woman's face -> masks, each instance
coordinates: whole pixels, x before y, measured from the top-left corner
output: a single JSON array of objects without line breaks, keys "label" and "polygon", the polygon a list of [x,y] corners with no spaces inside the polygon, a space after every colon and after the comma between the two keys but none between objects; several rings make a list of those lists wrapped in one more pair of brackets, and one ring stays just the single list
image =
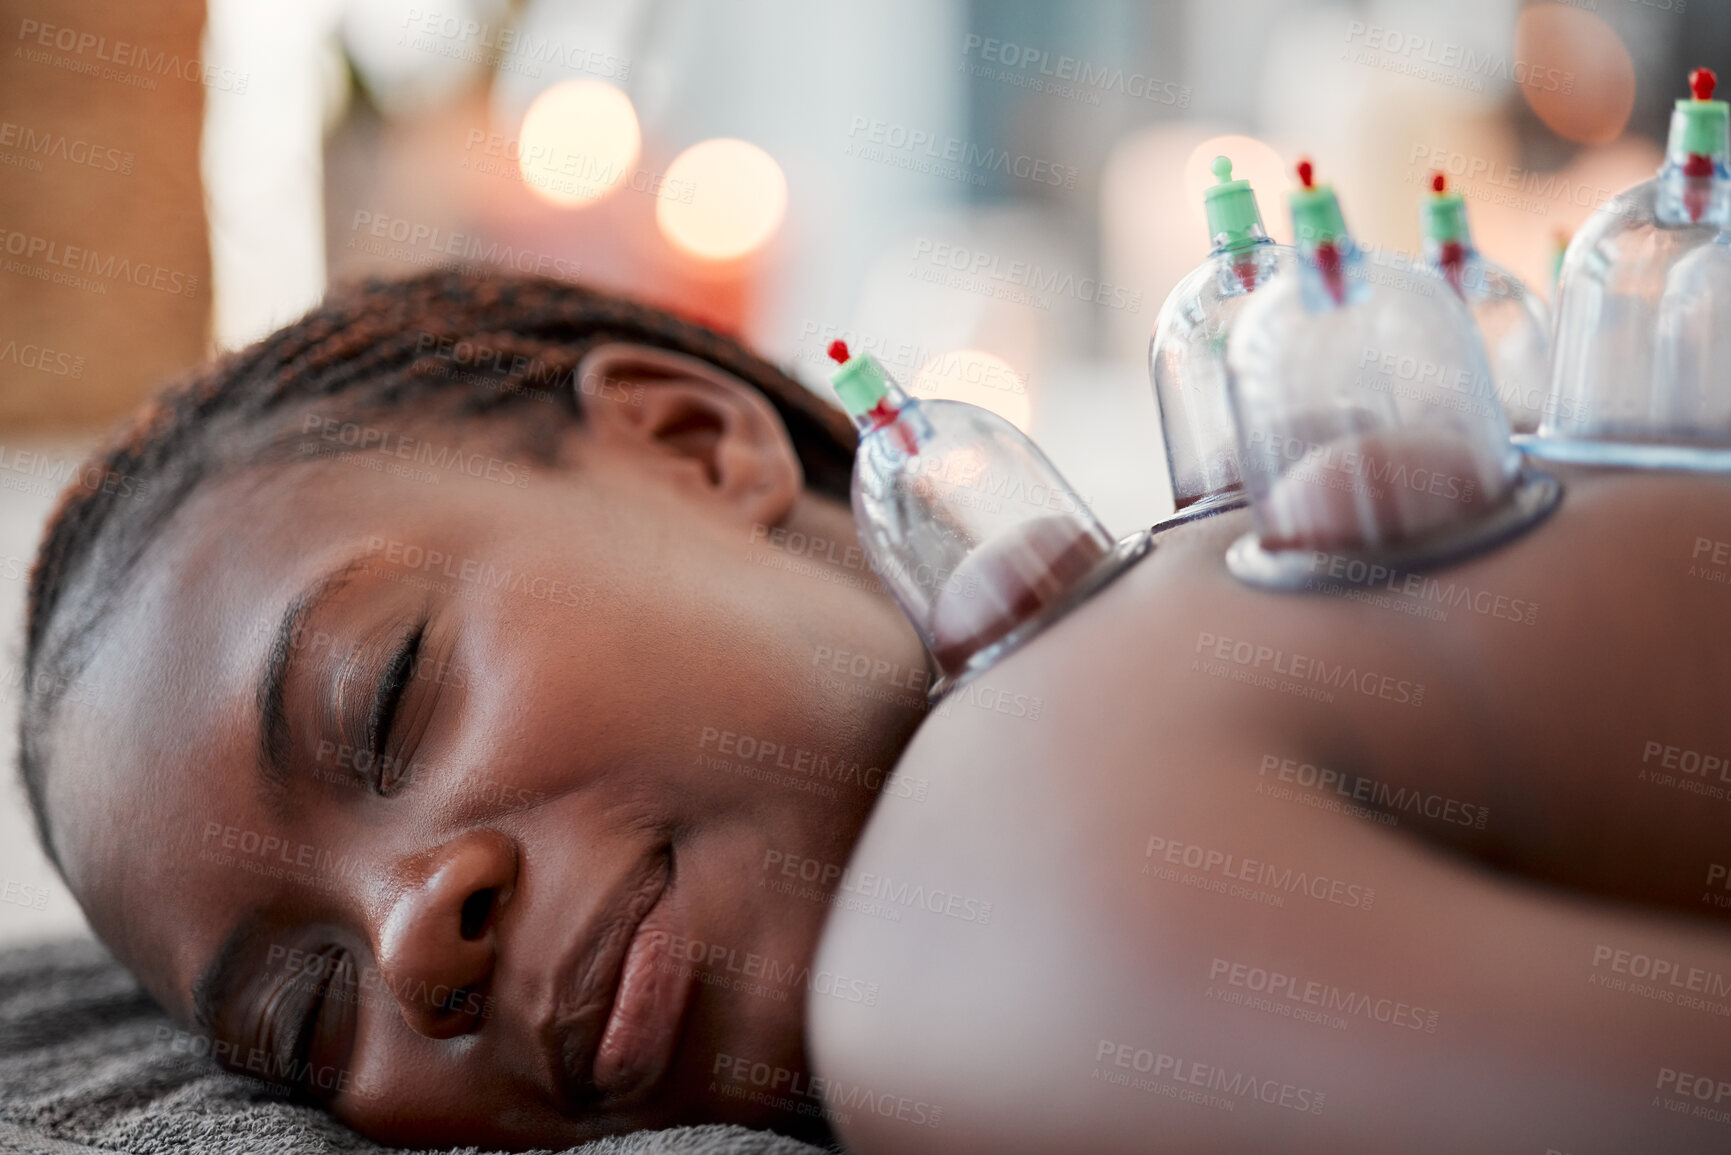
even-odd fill
[{"label": "woman's face", "polygon": [[[835,979],[808,971],[834,879],[918,714],[916,695],[886,695],[813,673],[838,651],[923,670],[918,642],[871,582],[824,580],[776,554],[765,524],[847,537],[846,510],[803,493],[780,423],[734,393],[657,379],[633,403],[593,404],[587,423],[564,434],[574,467],[534,468],[469,433],[384,428],[383,446],[315,463],[237,474],[196,490],[136,572],[84,679],[93,691],[63,705],[50,734],[47,798],[53,836],[91,922],[173,1015],[204,1026],[227,1065],[291,1081],[362,1132],[399,1144],[566,1144],[604,1132],[698,1120],[770,1121],[769,1109],[711,1091],[715,1071],[743,1059],[801,1072],[804,996]],[[501,467],[453,470],[402,458],[400,437]],[[303,431],[315,450],[331,427],[313,413]]]}]

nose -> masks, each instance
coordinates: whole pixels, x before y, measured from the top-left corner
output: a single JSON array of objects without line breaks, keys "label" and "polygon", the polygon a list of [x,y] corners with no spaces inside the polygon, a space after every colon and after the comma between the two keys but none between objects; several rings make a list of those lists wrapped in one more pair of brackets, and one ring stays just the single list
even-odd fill
[{"label": "nose", "polygon": [[483,991],[497,961],[497,921],[516,884],[518,859],[513,842],[496,831],[475,829],[402,861],[394,871],[399,889],[377,926],[375,954],[384,983],[397,1001],[408,1026],[427,1037],[441,1039],[470,1033],[482,1023],[486,1001]]}]

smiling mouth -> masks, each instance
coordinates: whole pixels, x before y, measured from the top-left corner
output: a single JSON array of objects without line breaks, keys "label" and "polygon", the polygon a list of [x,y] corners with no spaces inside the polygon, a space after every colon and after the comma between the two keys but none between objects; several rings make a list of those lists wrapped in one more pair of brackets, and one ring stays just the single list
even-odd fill
[{"label": "smiling mouth", "polygon": [[[580,973],[564,986],[581,1002],[606,1007],[605,1018],[585,1017],[564,1025],[558,1032],[558,1065],[564,1077],[567,1101],[574,1106],[614,1105],[649,1093],[664,1077],[677,1050],[692,980],[691,973],[671,959],[673,913],[666,899],[672,887],[673,867],[671,849],[655,860],[652,871],[625,898],[627,929],[613,944],[604,945],[589,974]],[[605,974],[605,982],[593,982],[598,974]]]}]

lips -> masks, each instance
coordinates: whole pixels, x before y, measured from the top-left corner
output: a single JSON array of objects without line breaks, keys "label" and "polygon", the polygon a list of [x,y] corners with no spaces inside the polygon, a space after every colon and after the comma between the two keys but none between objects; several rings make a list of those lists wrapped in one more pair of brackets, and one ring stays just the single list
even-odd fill
[{"label": "lips", "polygon": [[666,927],[669,904],[659,898],[639,925],[626,953],[612,1008],[593,1062],[593,1081],[609,1097],[622,1098],[652,1087],[670,1065],[678,1040],[692,975],[671,957],[671,931]]},{"label": "lips", "polygon": [[621,887],[619,894],[587,930],[556,983],[563,1009],[549,1029],[549,1042],[564,1098],[571,1107],[609,1106],[651,1090],[670,1065],[678,1041],[691,981],[689,973],[669,964],[673,904],[669,900],[671,859],[657,855]]}]

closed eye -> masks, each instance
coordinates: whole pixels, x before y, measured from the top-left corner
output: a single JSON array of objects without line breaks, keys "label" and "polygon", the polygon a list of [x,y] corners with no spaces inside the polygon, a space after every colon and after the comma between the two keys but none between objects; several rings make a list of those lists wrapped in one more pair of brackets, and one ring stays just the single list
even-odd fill
[{"label": "closed eye", "polygon": [[365,733],[365,748],[370,754],[375,778],[374,789],[382,794],[386,792],[384,776],[391,733],[404,692],[411,678],[426,630],[424,620],[405,636],[387,663],[380,677],[367,718]]}]

